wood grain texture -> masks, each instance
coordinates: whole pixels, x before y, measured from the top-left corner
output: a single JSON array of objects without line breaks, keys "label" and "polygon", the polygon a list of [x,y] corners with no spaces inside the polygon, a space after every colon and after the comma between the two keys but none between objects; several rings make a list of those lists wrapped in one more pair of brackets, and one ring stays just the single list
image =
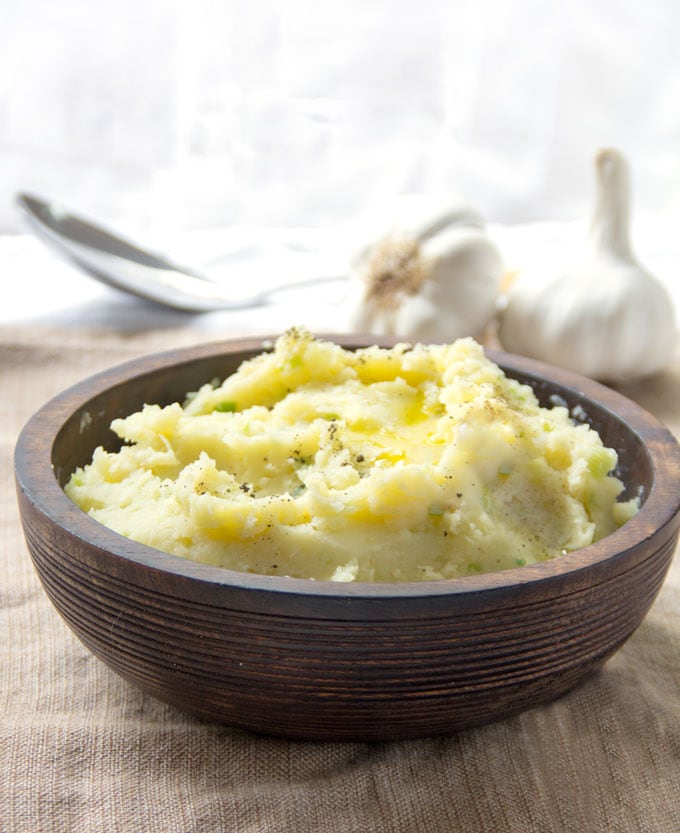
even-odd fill
[{"label": "wood grain texture", "polygon": [[[584,409],[591,424],[619,454],[619,473],[632,495],[641,487],[645,503],[635,518],[607,539],[553,561],[509,571],[447,581],[400,584],[339,584],[243,574],[189,562],[125,539],[89,518],[66,498],[61,487],[75,467],[87,462],[96,446],[116,447],[108,424],[150,402],[169,404],[208,380],[232,373],[243,359],[261,352],[263,340],[252,339],[205,345],[142,358],[88,379],[48,403],[28,422],[16,445],[15,468],[19,506],[29,551],[47,594],[65,621],[91,651],[133,684],[203,718],[273,735],[312,740],[392,740],[445,734],[495,720],[562,695],[605,661],[640,624],[661,586],[674,551],[680,525],[680,448],[670,433],[650,415],[614,391],[570,373],[499,352],[490,354],[508,373],[532,385],[545,405],[553,393]],[[351,348],[367,343],[366,337],[333,339]]]}]

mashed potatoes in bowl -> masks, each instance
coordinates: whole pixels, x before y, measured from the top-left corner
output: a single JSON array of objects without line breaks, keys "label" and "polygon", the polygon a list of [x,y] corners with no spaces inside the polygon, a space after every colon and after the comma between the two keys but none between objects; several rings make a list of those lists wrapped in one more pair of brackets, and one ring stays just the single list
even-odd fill
[{"label": "mashed potatoes in bowl", "polygon": [[234,374],[187,393],[184,403],[152,404],[110,425],[124,443],[117,452],[97,448],[90,463],[74,471],[64,489],[69,497],[96,520],[131,539],[195,561],[244,572],[346,582],[405,582],[454,578],[537,563],[586,546],[611,533],[637,512],[638,500],[619,501],[624,486],[615,475],[617,456],[588,424],[580,423],[559,400],[550,408],[541,407],[531,388],[505,375],[472,338],[445,345],[399,344],[391,348],[372,346],[352,351],[294,328],[278,338],[272,349],[244,362]]},{"label": "mashed potatoes in bowl", "polygon": [[[668,572],[680,528],[680,447],[670,431],[633,401],[582,376],[465,341],[441,347],[408,346],[359,334],[328,336],[332,344],[292,330],[274,344],[259,337],[200,344],[136,358],[76,383],[39,408],[20,432],[14,456],[18,503],[29,554],[47,595],[72,631],[113,670],[149,694],[211,721],[278,736],[309,740],[394,740],[441,735],[489,722],[560,696],[601,666],[642,623]],[[138,531],[152,546],[134,541]]]}]

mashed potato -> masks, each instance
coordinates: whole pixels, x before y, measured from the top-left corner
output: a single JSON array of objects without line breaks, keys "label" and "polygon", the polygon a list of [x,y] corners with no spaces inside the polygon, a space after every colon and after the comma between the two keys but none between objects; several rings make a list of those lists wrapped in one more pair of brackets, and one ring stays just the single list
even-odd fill
[{"label": "mashed potato", "polygon": [[613,531],[636,512],[637,502],[616,502],[623,484],[611,474],[618,458],[587,425],[574,423],[565,407],[541,408],[530,388],[506,377],[471,338],[448,345],[400,345],[391,350],[372,347],[353,352],[293,329],[278,339],[273,350],[244,363],[236,373],[188,395],[184,404],[152,405],[111,425],[126,444],[115,454],[98,447],[90,464],[74,472],[65,491],[89,515],[125,536],[189,559],[242,571],[341,581],[408,581],[452,578],[535,563],[587,545]]}]

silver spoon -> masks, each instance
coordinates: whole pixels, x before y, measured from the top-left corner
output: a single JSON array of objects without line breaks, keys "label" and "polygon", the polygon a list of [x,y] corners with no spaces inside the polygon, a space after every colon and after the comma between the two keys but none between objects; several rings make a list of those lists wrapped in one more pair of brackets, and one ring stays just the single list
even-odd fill
[{"label": "silver spoon", "polygon": [[250,308],[267,304],[273,296],[283,291],[320,283],[344,280],[343,275],[323,276],[285,283],[244,298],[235,299],[226,288],[197,271],[174,263],[162,256],[148,251],[77,215],[56,204],[27,193],[18,193],[16,200],[31,228],[38,238],[96,279],[110,286],[175,309],[193,312]]}]

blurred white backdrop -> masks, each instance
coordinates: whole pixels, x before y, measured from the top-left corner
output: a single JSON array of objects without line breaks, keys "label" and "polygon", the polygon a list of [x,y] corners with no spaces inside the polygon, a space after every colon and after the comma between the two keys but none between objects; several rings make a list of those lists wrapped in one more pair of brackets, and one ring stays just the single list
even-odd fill
[{"label": "blurred white backdrop", "polygon": [[20,230],[12,195],[19,189],[35,190],[130,230],[165,235],[184,229],[250,224],[330,228],[401,192],[449,189],[466,195],[493,223],[580,219],[590,206],[593,152],[602,145],[615,145],[627,154],[633,167],[636,207],[680,217],[680,6],[676,0],[575,0],[571,2],[454,0],[346,0],[334,3],[305,0],[132,0],[0,0],[0,233]]}]

